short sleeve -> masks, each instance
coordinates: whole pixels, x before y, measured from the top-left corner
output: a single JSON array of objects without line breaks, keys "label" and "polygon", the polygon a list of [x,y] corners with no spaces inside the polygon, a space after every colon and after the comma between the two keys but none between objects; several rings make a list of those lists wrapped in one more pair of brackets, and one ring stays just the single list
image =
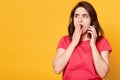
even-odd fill
[{"label": "short sleeve", "polygon": [[65,36],[61,38],[58,44],[57,49],[60,48],[66,49],[68,47],[69,43],[69,41],[68,36]]},{"label": "short sleeve", "polygon": [[102,38],[101,42],[100,40],[101,50],[100,49],[101,53],[103,51],[107,51],[111,52],[112,50],[112,49],[110,45],[110,44],[106,38]]}]

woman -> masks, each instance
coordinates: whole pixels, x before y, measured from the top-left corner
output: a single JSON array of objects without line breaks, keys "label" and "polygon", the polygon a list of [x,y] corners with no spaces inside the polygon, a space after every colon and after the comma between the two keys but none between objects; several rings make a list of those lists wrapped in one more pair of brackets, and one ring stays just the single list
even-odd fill
[{"label": "woman", "polygon": [[73,9],[71,13],[68,29],[69,36],[63,36],[60,41],[57,48],[57,53],[54,59],[53,64],[54,71],[58,74],[61,72],[63,72],[62,80],[102,80],[102,78],[106,76],[108,72],[110,67],[109,62],[109,53],[110,53],[112,49],[107,40],[103,35],[103,31],[101,27],[97,18],[97,15],[95,10],[91,4],[85,1],[81,1],[83,2],[79,2]]}]

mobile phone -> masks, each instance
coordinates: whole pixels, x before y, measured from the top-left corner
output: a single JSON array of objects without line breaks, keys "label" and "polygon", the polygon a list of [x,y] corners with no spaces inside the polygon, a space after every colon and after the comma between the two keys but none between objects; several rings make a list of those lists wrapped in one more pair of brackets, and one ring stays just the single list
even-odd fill
[{"label": "mobile phone", "polygon": [[[88,33],[88,35],[91,39],[92,36],[91,33]],[[93,22],[91,22],[90,24],[91,28],[93,26]]]},{"label": "mobile phone", "polygon": [[91,21],[90,26],[93,26],[93,22],[92,23]]}]

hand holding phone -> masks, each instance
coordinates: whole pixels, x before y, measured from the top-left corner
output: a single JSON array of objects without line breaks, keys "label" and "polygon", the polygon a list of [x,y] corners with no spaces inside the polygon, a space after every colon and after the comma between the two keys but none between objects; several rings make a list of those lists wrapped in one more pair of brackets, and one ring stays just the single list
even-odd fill
[{"label": "hand holding phone", "polygon": [[[92,30],[88,30],[88,35],[91,39],[92,35],[90,32]],[[91,21],[90,26],[91,27],[93,27],[93,23]]]},{"label": "hand holding phone", "polygon": [[98,37],[97,32],[97,31],[94,24],[92,23],[90,23],[90,26],[88,28],[88,35],[90,38],[91,39],[92,38],[97,39],[97,35]]}]

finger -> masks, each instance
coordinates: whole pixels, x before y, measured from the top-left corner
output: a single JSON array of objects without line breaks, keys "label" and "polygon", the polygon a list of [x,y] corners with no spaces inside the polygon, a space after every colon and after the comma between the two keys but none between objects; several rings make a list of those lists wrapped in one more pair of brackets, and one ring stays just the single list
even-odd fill
[{"label": "finger", "polygon": [[93,34],[92,31],[88,30],[87,32],[91,34]]},{"label": "finger", "polygon": [[93,27],[88,27],[88,30],[92,31],[95,35],[96,33],[96,29],[92,26]]},{"label": "finger", "polygon": [[89,34],[91,34],[91,38],[93,38],[93,32],[92,31],[88,31]]},{"label": "finger", "polygon": [[94,24],[91,28],[92,29],[95,31],[96,31],[95,26],[94,28]]}]

